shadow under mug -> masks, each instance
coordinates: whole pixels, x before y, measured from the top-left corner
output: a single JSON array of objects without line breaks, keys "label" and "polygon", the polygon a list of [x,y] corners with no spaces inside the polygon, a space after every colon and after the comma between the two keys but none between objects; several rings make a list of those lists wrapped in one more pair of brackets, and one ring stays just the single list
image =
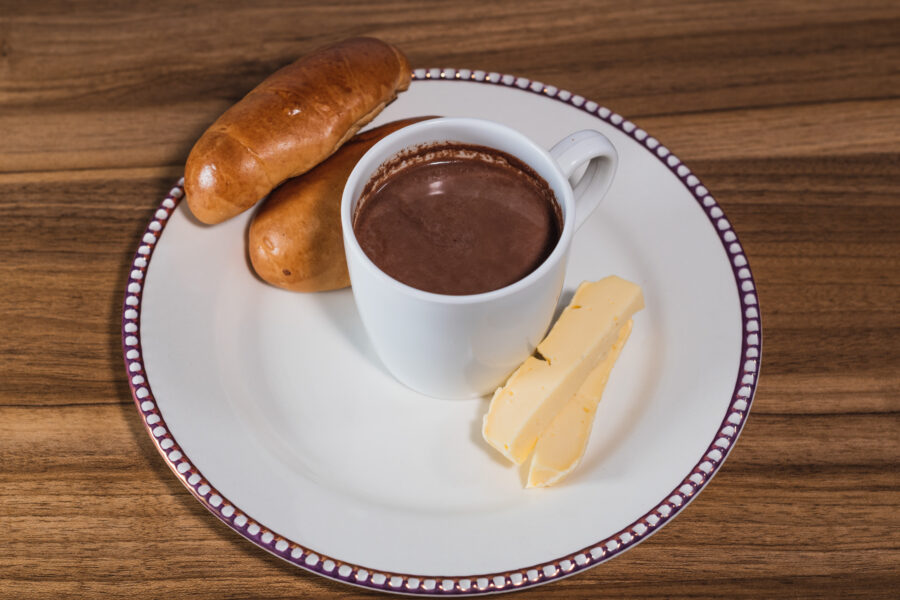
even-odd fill
[{"label": "shadow under mug", "polygon": [[[568,255],[575,230],[580,227],[608,191],[617,166],[617,151],[606,137],[593,130],[579,131],[564,137],[548,152],[514,129],[494,122],[471,118],[440,118],[410,125],[385,137],[365,153],[351,173],[343,191],[341,210],[344,247],[355,301],[365,328],[378,355],[397,380],[416,391],[436,398],[459,399],[477,397],[493,392],[532,352],[547,332],[565,280]],[[353,215],[366,183],[382,164],[403,150],[425,144],[448,141],[490,147],[517,157],[548,182],[562,211],[563,228],[555,249],[537,269],[516,282],[500,289],[474,295],[443,295],[420,290],[399,282],[380,270],[366,255],[356,239],[352,225]],[[569,179],[584,171],[573,185]]]}]

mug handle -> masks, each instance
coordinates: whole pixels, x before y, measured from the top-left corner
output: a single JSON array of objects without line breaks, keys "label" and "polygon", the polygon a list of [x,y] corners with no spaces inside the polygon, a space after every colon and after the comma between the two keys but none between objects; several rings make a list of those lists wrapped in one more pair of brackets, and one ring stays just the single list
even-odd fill
[{"label": "mug handle", "polygon": [[[618,164],[618,155],[614,147],[607,137],[595,130],[581,130],[567,136],[554,145],[550,152],[558,167],[573,188],[575,204],[575,230],[579,229],[604,197],[612,182]],[[585,172],[577,182],[571,182],[572,175],[588,161]]]}]

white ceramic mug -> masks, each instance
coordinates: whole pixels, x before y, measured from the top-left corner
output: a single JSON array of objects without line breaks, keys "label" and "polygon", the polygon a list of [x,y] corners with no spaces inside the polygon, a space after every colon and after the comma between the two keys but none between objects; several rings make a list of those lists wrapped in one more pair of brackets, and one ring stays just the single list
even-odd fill
[{"label": "white ceramic mug", "polygon": [[[597,206],[612,182],[618,156],[611,142],[597,131],[585,130],[566,136],[548,152],[518,132],[498,123],[474,118],[441,118],[410,125],[383,138],[366,153],[352,171],[343,191],[341,210],[344,246],[354,297],[369,338],[386,367],[400,382],[426,395],[442,398],[471,398],[492,392],[530,355],[546,333],[555,310],[564,281],[568,255],[574,233]],[[362,250],[353,232],[352,218],[365,185],[381,164],[407,148],[445,140],[490,147],[517,157],[548,182],[562,210],[563,226],[559,241],[549,256],[537,269],[515,283],[493,291],[470,295],[445,295],[426,292],[401,283],[380,270]],[[583,169],[584,173],[574,185],[568,180]]]}]

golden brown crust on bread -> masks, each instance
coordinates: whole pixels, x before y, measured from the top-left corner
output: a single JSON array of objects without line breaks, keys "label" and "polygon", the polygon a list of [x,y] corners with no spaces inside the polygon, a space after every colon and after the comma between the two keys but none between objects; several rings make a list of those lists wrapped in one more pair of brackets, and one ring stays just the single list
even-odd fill
[{"label": "golden brown crust on bread", "polygon": [[389,44],[373,38],[354,38],[318,50],[275,72],[219,117],[200,138],[189,155],[185,170],[185,187],[188,204],[198,220],[211,224],[223,221],[249,208],[284,180],[304,173],[329,156],[409,85],[411,77],[409,64],[401,52]]},{"label": "golden brown crust on bread", "polygon": [[413,123],[435,117],[420,117],[392,122],[359,134],[350,140],[328,159],[304,175],[289,180],[272,192],[254,216],[249,230],[248,249],[253,268],[262,279],[278,287],[294,291],[311,292],[343,288],[350,284],[344,252],[340,214],[341,198],[344,186],[353,168],[366,151],[386,135]]}]

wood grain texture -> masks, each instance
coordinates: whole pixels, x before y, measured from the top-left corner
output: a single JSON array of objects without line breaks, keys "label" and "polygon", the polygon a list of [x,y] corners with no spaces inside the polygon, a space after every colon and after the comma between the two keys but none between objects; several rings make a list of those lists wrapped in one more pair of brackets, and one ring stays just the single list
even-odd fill
[{"label": "wood grain texture", "polygon": [[0,422],[0,598],[169,597],[217,598],[378,597],[301,572],[246,543],[206,512],[170,474],[145,434],[128,393],[120,350],[119,313],[132,251],[160,198],[180,174],[192,142],[217,115],[272,71],[318,45],[354,35],[375,34],[404,48],[414,66],[470,67],[528,76],[600,101],[644,127],[690,165],[717,197],[740,235],[756,275],[766,337],[759,391],[748,424],[728,462],[703,494],[662,532],[607,564],[520,596],[537,598],[636,597],[894,597],[900,582],[900,118],[900,6],[895,2],[634,1],[457,2],[233,3],[82,3],[77,11],[61,0],[28,3],[0,0]]}]

